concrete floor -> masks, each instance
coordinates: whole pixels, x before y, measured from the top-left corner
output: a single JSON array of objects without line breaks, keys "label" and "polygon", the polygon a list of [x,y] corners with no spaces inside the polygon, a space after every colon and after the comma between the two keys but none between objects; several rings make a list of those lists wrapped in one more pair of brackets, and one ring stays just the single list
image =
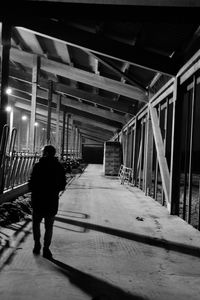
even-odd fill
[{"label": "concrete floor", "polygon": [[54,261],[49,261],[40,256],[36,257],[32,255],[33,242],[31,233],[19,246],[12,259],[0,272],[0,300],[7,300],[81,300],[91,299],[96,300],[117,300],[136,299],[169,300],[174,299],[179,300],[194,300],[200,298],[200,233],[178,217],[169,215],[166,209],[149,197],[145,197],[141,190],[125,185],[121,185],[118,179],[103,176],[102,165],[89,165],[83,174],[72,182],[61,197],[58,216],[54,227],[54,235],[51,249],[54,255]]}]

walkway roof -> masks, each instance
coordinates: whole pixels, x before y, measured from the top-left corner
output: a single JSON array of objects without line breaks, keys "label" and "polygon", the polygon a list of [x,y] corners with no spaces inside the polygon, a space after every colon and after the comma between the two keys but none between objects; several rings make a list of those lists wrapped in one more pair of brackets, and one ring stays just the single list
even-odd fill
[{"label": "walkway roof", "polygon": [[42,118],[43,110],[47,109],[49,80],[53,81],[54,96],[52,100],[56,103],[58,95],[61,95],[63,110],[72,115],[75,123],[85,136],[92,141],[94,137],[101,142],[108,139],[128,121],[148,101],[149,93],[154,93],[172,77],[176,75],[181,66],[199,49],[200,33],[200,2],[184,0],[123,0],[53,1],[27,1],[6,2],[5,9],[0,12],[0,21],[9,20],[13,27],[11,41],[9,83],[14,90],[10,99],[18,107],[26,110],[31,100],[31,85],[33,58],[36,54],[40,59],[40,73],[38,83],[37,104],[41,109],[37,119]]}]

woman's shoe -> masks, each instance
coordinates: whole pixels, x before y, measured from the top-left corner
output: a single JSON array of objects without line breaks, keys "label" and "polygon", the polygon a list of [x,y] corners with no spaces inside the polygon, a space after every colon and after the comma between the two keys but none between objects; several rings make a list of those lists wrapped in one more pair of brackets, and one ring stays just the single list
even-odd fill
[{"label": "woman's shoe", "polygon": [[41,245],[36,243],[33,249],[33,254],[38,255],[40,254]]},{"label": "woman's shoe", "polygon": [[49,248],[43,248],[43,257],[47,259],[52,259],[53,257],[51,252]]}]

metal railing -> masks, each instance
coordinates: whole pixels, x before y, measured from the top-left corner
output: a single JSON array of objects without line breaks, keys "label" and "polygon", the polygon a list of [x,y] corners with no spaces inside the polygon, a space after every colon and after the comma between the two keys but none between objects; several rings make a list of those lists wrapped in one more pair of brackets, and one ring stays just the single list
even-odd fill
[{"label": "metal railing", "polygon": [[15,144],[17,132],[16,128],[13,128],[9,138],[9,128],[6,124],[3,129],[2,134],[0,145],[0,194],[6,191],[26,183],[29,179],[30,173],[35,162],[37,162],[40,156],[36,153],[18,152],[15,151]]}]

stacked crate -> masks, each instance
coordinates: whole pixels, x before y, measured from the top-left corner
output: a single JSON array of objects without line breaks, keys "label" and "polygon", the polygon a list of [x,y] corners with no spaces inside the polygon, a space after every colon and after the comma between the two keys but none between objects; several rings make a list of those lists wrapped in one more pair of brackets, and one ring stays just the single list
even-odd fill
[{"label": "stacked crate", "polygon": [[111,175],[113,176],[118,175],[121,163],[121,146],[120,142],[116,142],[108,141],[104,143],[104,155],[103,170],[105,175]]}]

